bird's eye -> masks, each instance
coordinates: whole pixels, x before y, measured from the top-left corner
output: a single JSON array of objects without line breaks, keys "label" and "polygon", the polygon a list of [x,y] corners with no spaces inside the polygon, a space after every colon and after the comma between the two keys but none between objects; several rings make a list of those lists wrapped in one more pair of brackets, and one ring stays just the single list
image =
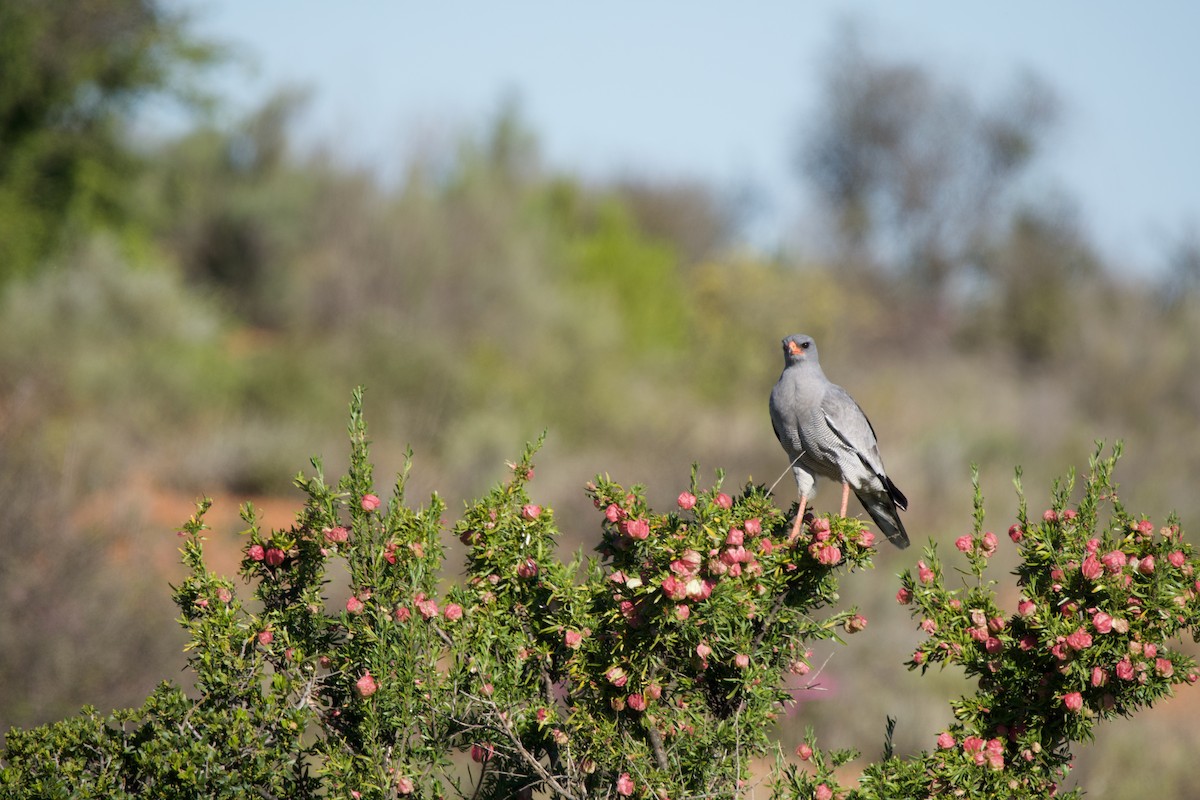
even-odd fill
[{"label": "bird's eye", "polygon": [[805,341],[800,344],[801,348],[807,350],[810,346],[810,342]]}]

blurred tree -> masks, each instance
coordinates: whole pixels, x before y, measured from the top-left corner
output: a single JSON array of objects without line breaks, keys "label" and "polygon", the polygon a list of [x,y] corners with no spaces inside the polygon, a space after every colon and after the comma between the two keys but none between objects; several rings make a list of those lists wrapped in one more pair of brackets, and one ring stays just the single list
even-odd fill
[{"label": "blurred tree", "polygon": [[1015,211],[1006,231],[978,253],[978,262],[985,274],[981,305],[967,318],[983,341],[1006,345],[1022,364],[1034,365],[1046,363],[1063,354],[1073,339],[1071,334],[1089,312],[1088,304],[1080,301],[1082,289],[1101,273],[1101,265],[1080,225],[1073,203],[1060,199],[1037,206],[1024,206]]},{"label": "blurred tree", "polygon": [[139,166],[124,131],[136,106],[150,96],[169,96],[190,105],[203,99],[191,81],[195,68],[214,62],[219,51],[190,37],[184,14],[163,8],[153,0],[90,0],[82,4],[65,0],[6,0],[0,4],[0,194],[0,282],[30,270],[72,232],[123,223],[130,218],[129,178]]},{"label": "blurred tree", "polygon": [[1003,210],[1019,180],[1038,153],[1057,118],[1057,101],[1044,83],[1029,74],[1020,77],[1006,98],[985,108],[961,86],[941,81],[920,64],[887,61],[867,51],[856,28],[846,27],[836,41],[825,69],[822,98],[797,154],[800,170],[832,214],[840,256],[850,264],[898,273],[915,281],[914,288],[937,303],[946,287],[968,266],[982,238],[1004,222]]},{"label": "blurred tree", "polygon": [[157,153],[148,175],[149,193],[157,199],[153,206],[155,232],[166,242],[190,280],[214,292],[244,320],[262,326],[278,325],[285,314],[272,301],[284,280],[282,264],[292,259],[301,248],[302,231],[315,225],[310,214],[318,184],[328,178],[318,169],[289,157],[289,126],[306,105],[307,93],[300,90],[284,90],[271,97],[260,107],[225,130],[202,125]]},{"label": "blurred tree", "polygon": [[1200,227],[1192,223],[1175,237],[1168,247],[1165,272],[1160,287],[1161,303],[1165,309],[1178,312],[1186,307],[1188,300],[1200,292]]},{"label": "blurred tree", "polygon": [[613,188],[631,212],[636,223],[645,236],[674,243],[686,265],[694,265],[714,256],[721,247],[728,244],[734,227],[734,220],[729,210],[709,185],[696,181],[685,180],[668,182],[650,180],[639,176],[631,176],[618,181]]}]

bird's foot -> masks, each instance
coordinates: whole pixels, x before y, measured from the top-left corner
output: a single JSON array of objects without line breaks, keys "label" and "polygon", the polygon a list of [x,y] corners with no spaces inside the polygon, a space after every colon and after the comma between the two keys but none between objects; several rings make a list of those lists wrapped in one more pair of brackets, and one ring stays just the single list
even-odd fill
[{"label": "bird's foot", "polygon": [[793,544],[799,536],[804,525],[811,525],[815,518],[812,511],[801,513],[797,513],[787,540],[787,544]]}]

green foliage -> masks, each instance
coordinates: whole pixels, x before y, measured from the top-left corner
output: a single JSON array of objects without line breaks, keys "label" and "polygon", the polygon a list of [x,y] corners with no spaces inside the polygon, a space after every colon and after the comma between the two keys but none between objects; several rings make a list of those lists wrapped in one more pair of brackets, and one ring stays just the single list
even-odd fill
[{"label": "green foliage", "polygon": [[[763,487],[748,485],[736,496],[692,482],[670,513],[652,511],[641,487],[623,488],[604,475],[587,488],[603,519],[597,558],[558,561],[554,513],[529,500],[537,444],[528,447],[506,481],[465,510],[454,531],[467,547],[464,582],[440,591],[445,505],[435,494],[425,508],[406,504],[407,469],[398,476],[390,501],[376,495],[360,390],[351,403],[349,472],[330,486],[317,459],[312,476],[295,479],[308,498],[291,528],[264,532],[248,504],[241,574],[253,587],[254,603],[241,600],[233,583],[208,571],[203,550],[207,499],[180,531],[187,576],[175,590],[194,676],[195,697],[163,683],[140,709],[99,716],[95,710],[32,731],[10,731],[0,770],[0,790],[12,797],[241,797],[394,796],[431,797],[688,797],[737,795],[750,775],[751,760],[775,753],[771,789],[777,798],[830,798],[841,792],[837,776],[854,751],[818,751],[812,731],[792,761],[771,743],[770,722],[795,699],[782,677],[809,673],[807,644],[867,627],[857,610],[823,611],[838,599],[838,572],[869,566],[875,537],[854,519],[813,517],[793,542],[788,519]],[[1111,476],[1118,454],[1102,460],[1098,451],[1076,508],[1067,508],[1073,477],[1057,484],[1054,505],[1036,522],[1022,517],[1009,531],[1022,553],[1018,612],[1006,615],[985,572],[1000,542],[983,528],[983,498],[976,486],[975,530],[955,543],[968,559],[970,583],[951,589],[932,544],[914,574],[903,573],[897,600],[910,604],[930,638],[914,654],[909,667],[958,663],[979,688],[952,703],[956,720],[929,751],[901,759],[891,747],[892,719],[882,761],[867,766],[851,798],[917,798],[952,791],[963,797],[1051,797],[1069,764],[1071,743],[1089,741],[1095,723],[1151,705],[1196,676],[1196,663],[1167,642],[1200,626],[1194,579],[1197,557],[1172,520],[1160,531],[1121,508]],[[345,576],[348,598],[327,593],[332,571]]]},{"label": "green foliage", "polygon": [[679,257],[668,243],[650,240],[638,232],[625,206],[614,199],[599,206],[593,229],[570,233],[567,245],[568,261],[579,282],[593,291],[610,294],[623,317],[623,326],[635,351],[659,348],[676,348],[685,344],[688,322],[684,288],[677,270]]},{"label": "green foliage", "polygon": [[195,99],[189,72],[214,60],[216,49],[190,38],[184,17],[150,0],[105,0],[81,6],[59,0],[12,0],[0,6],[0,63],[5,77],[0,89],[0,284],[30,271],[72,234],[127,225],[133,215],[129,184],[138,171],[139,159],[128,143],[125,127],[135,103],[153,94]]}]

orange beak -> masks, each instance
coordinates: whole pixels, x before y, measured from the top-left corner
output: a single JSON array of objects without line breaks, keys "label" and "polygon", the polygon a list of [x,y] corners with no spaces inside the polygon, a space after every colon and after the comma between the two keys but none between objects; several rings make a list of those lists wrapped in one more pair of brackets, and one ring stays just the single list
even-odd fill
[{"label": "orange beak", "polygon": [[789,352],[793,355],[800,355],[802,351],[798,344],[794,341],[790,341],[788,344],[788,348]]}]

